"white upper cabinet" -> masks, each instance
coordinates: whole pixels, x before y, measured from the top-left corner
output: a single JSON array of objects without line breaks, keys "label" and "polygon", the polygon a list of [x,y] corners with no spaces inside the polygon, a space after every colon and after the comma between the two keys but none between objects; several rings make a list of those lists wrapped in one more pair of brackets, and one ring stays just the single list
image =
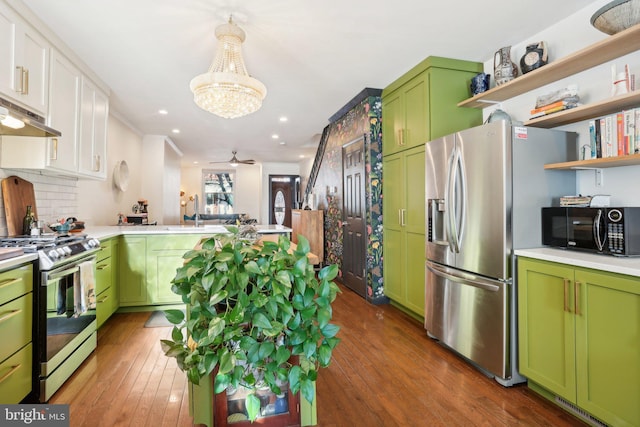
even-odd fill
[{"label": "white upper cabinet", "polygon": [[0,94],[24,105],[30,109],[42,115],[46,115],[48,102],[48,69],[50,44],[39,33],[22,22],[21,18],[6,5],[0,2]]},{"label": "white upper cabinet", "polygon": [[47,152],[43,153],[48,159],[48,166],[63,171],[74,173],[78,171],[78,159],[79,139],[80,99],[82,76],[81,71],[61,54],[53,49],[51,57],[50,102],[49,125],[62,133],[61,137],[49,138],[47,142],[48,148]]},{"label": "white upper cabinet", "polygon": [[106,179],[107,128],[108,112],[109,105],[107,96],[95,86],[92,82],[83,77],[81,95],[80,125],[79,166],[79,173],[85,176],[102,179]]}]

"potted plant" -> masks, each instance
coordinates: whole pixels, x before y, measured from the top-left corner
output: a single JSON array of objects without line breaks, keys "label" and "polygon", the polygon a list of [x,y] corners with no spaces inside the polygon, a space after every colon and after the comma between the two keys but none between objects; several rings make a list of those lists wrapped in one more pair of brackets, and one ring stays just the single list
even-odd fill
[{"label": "potted plant", "polygon": [[[260,402],[255,392],[260,388],[268,387],[274,394],[282,394],[281,385],[287,381],[292,393],[300,392],[307,401],[312,402],[315,394],[314,382],[319,368],[329,366],[333,350],[340,340],[336,337],[339,327],[330,323],[332,315],[332,303],[340,289],[333,282],[338,270],[336,265],[327,266],[316,272],[308,260],[309,242],[300,235],[297,247],[294,251],[287,236],[280,236],[277,242],[266,241],[257,246],[253,239],[244,238],[242,233],[237,227],[227,227],[230,232],[203,241],[200,247],[186,253],[184,265],[178,269],[172,284],[172,291],[181,296],[188,309],[187,319],[181,310],[165,310],[168,320],[174,324],[170,340],[161,340],[165,355],[177,358],[178,367],[187,373],[188,380],[195,384],[211,374],[215,375],[214,394],[242,386],[249,389],[245,402],[248,418],[253,422],[259,414]],[[300,356],[301,363],[291,363],[292,356]]]}]

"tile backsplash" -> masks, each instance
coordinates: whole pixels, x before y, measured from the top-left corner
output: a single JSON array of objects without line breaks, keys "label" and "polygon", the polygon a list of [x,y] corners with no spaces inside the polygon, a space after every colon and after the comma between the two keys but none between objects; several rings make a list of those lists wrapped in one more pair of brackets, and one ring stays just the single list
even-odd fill
[{"label": "tile backsplash", "polygon": [[[14,175],[30,182],[34,185],[34,189],[36,201],[37,219],[45,221],[47,224],[63,218],[74,217],[78,217],[77,183],[77,179],[72,178],[43,175],[22,170],[0,169],[0,178],[4,179]],[[3,200],[0,199],[0,236],[7,236],[6,217]]]}]

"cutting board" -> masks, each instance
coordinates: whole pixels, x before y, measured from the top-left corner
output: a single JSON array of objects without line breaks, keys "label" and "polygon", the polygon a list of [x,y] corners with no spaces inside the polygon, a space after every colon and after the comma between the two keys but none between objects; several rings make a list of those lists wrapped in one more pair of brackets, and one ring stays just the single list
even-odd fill
[{"label": "cutting board", "polygon": [[32,183],[16,176],[11,176],[2,180],[1,187],[4,206],[7,224],[7,232],[8,236],[13,236],[22,235],[23,220],[26,213],[26,206],[31,205],[35,217],[38,218],[35,202],[35,195],[34,188]]}]

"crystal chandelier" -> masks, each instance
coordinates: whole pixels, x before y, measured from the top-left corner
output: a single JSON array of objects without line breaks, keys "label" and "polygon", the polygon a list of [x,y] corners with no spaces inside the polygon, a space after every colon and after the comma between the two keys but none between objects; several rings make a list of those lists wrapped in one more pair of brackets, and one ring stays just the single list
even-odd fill
[{"label": "crystal chandelier", "polygon": [[201,108],[223,118],[235,118],[247,115],[255,112],[262,106],[262,102],[266,95],[266,88],[263,83],[249,76],[244,63],[241,50],[242,43],[245,39],[245,32],[233,22],[231,16],[228,23],[217,26],[215,33],[220,45],[215,57],[208,71],[191,79],[190,88],[194,95],[194,101]]}]

